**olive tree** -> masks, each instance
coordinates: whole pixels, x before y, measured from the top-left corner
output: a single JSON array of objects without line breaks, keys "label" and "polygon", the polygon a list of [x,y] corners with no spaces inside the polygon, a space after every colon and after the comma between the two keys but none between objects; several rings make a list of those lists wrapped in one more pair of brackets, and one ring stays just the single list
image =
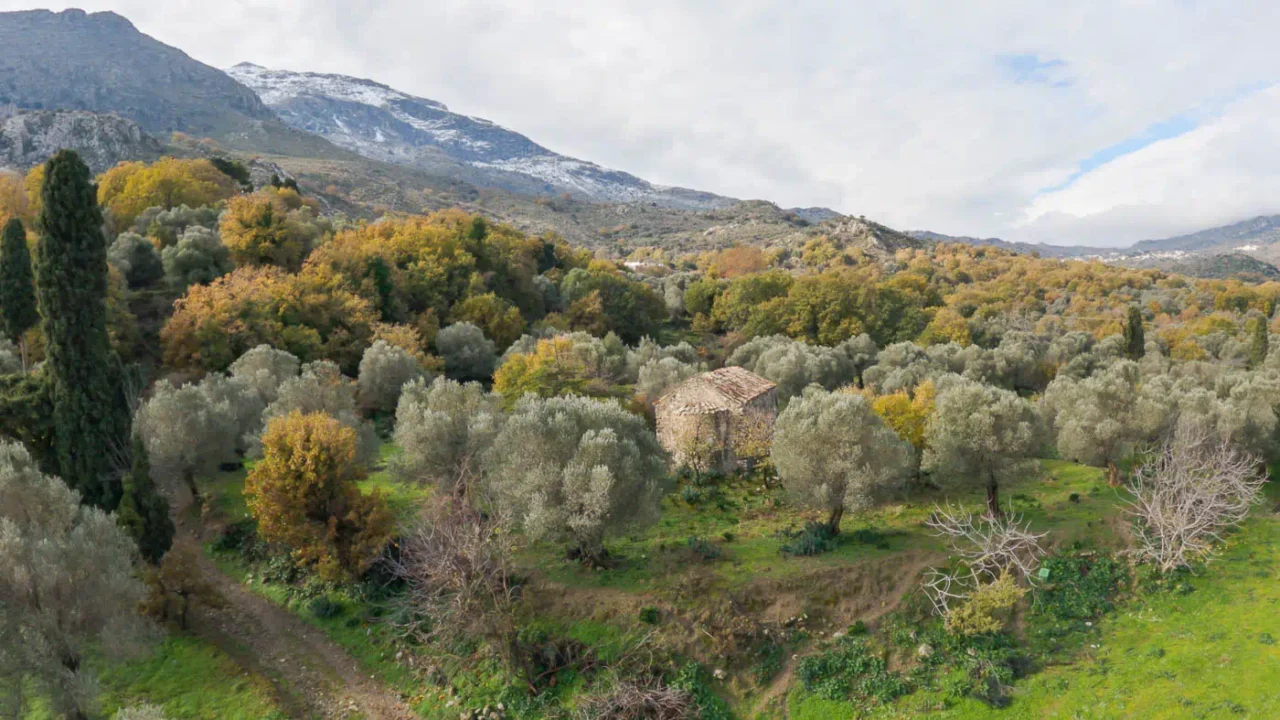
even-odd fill
[{"label": "olive tree", "polygon": [[876,363],[879,350],[874,340],[868,334],[864,333],[851,338],[837,345],[837,350],[841,351],[849,358],[858,388],[864,388],[864,371]]},{"label": "olive tree", "polygon": [[1001,515],[998,493],[1000,485],[1033,470],[1032,458],[1039,447],[1039,418],[1030,403],[1009,391],[962,379],[952,378],[940,387],[933,416],[926,426],[926,447],[921,468],[945,485],[958,488],[985,487],[988,513],[992,517]]},{"label": "olive tree", "polygon": [[235,427],[237,453],[245,453],[249,447],[251,438],[258,434],[262,426],[262,416],[266,406],[258,389],[248,380],[243,377],[233,377],[218,373],[210,373],[199,384],[200,391],[216,406],[224,407],[229,414]]},{"label": "olive tree", "polygon": [[604,537],[628,527],[654,522],[658,518],[666,471],[666,455],[643,419],[626,411],[615,402],[571,396],[546,399],[528,395],[519,402],[496,439],[486,459],[487,483],[497,502],[533,538],[569,543],[570,556],[598,564],[605,558]]},{"label": "olive tree", "polygon": [[839,533],[841,519],[846,511],[869,508],[896,493],[911,472],[913,450],[873,410],[870,402],[861,394],[842,392],[831,393],[817,388],[809,388],[789,404],[776,420],[771,457],[785,488],[801,505],[826,511],[831,534]]},{"label": "olive tree", "polygon": [[57,478],[42,474],[26,450],[18,443],[0,442],[0,698],[9,699],[16,716],[22,717],[22,677],[40,694],[48,698],[55,713],[72,718],[87,718],[94,712],[98,696],[91,665],[84,661],[89,650],[112,657],[127,655],[150,635],[136,609],[146,590],[132,570],[137,551],[127,533],[104,511],[81,503],[80,495]]},{"label": "olive tree", "polygon": [[371,411],[388,412],[395,410],[403,387],[407,383],[427,375],[419,361],[404,349],[390,344],[383,340],[379,340],[365,350],[360,364],[357,383],[360,402],[363,407]]},{"label": "olive tree", "polygon": [[1138,365],[1125,359],[1081,381],[1065,375],[1058,377],[1048,386],[1043,399],[1046,417],[1054,431],[1059,452],[1067,459],[1106,468],[1109,483],[1114,486],[1121,481],[1117,462],[1130,453],[1143,441],[1153,439],[1163,415],[1163,408],[1151,405],[1140,391]]},{"label": "olive tree", "polygon": [[829,347],[809,345],[783,336],[771,336],[754,339],[735,350],[726,364],[740,366],[776,383],[779,402],[784,403],[794,396],[799,395],[810,383],[831,390],[855,380],[854,362],[843,352]]},{"label": "olive tree", "polygon": [[663,346],[647,337],[641,339],[640,343],[633,349],[627,352],[626,361],[626,381],[634,383],[638,381],[641,368],[652,362],[668,358],[676,360],[686,365],[697,365],[700,361],[697,351],[693,346],[686,342],[671,346]]},{"label": "olive tree", "polygon": [[186,487],[197,504],[202,500],[196,478],[214,472],[220,464],[235,460],[239,435],[235,417],[228,405],[214,403],[197,385],[187,384],[179,388],[162,383],[136,413],[135,427],[144,444],[151,463],[152,475],[158,482],[170,488],[181,485]]},{"label": "olive tree", "polygon": [[343,375],[335,363],[328,361],[317,361],[303,366],[299,375],[288,379],[279,385],[275,401],[269,404],[263,414],[263,429],[275,418],[285,417],[296,411],[302,414],[324,413],[333,417],[341,424],[354,430],[358,439],[358,461],[368,463],[377,457],[380,443],[374,426],[363,418],[358,409],[355,382]]},{"label": "olive tree", "polygon": [[183,293],[191,285],[207,284],[231,272],[236,267],[216,230],[200,226],[191,226],[185,230],[175,244],[166,247],[159,253],[165,279],[173,289]]},{"label": "olive tree", "polygon": [[440,330],[436,338],[436,347],[445,364],[446,373],[451,377],[462,380],[478,380],[490,378],[498,361],[495,346],[492,340],[488,339],[480,328],[471,323],[463,322],[453,324]]},{"label": "olive tree", "polygon": [[396,411],[395,443],[402,451],[391,462],[392,473],[403,480],[431,483],[466,495],[481,475],[481,461],[502,426],[504,417],[502,396],[486,391],[477,383],[462,384],[445,378],[438,378],[430,384],[420,378],[409,383],[403,388]]},{"label": "olive tree", "polygon": [[130,232],[125,232],[118,236],[108,250],[107,256],[109,263],[117,268],[125,277],[131,289],[151,286],[164,277],[164,269],[160,256],[155,247],[149,239]]},{"label": "olive tree", "polygon": [[912,342],[899,342],[885,347],[878,353],[875,364],[865,369],[863,374],[865,386],[874,389],[877,393],[886,394],[901,391],[910,391],[927,379],[936,375],[939,369],[924,348]]},{"label": "olive tree", "polygon": [[300,360],[290,353],[262,344],[246,352],[229,366],[228,370],[232,378],[239,379],[249,383],[258,393],[264,403],[268,405],[276,400],[280,386],[287,380],[298,376],[300,369]]},{"label": "olive tree", "polygon": [[651,360],[639,368],[635,392],[651,403],[657,400],[668,389],[706,371],[706,364],[693,364],[684,362],[674,357],[666,357],[659,359]]}]

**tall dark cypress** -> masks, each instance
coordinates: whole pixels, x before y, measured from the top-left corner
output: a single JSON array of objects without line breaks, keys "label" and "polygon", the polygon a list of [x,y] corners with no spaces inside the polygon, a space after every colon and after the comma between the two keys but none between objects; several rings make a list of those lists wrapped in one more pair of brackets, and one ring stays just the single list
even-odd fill
[{"label": "tall dark cypress", "polygon": [[1250,367],[1255,369],[1262,366],[1266,361],[1269,350],[1269,325],[1265,316],[1259,315],[1253,317],[1251,342],[1249,352]]},{"label": "tall dark cypress", "polygon": [[36,284],[39,309],[47,345],[47,360],[52,397],[55,456],[59,475],[81,494],[86,503],[114,511],[121,497],[121,474],[128,469],[115,466],[130,442],[130,416],[120,364],[108,337],[106,303],[108,287],[107,245],[103,232],[103,220],[88,168],[75,152],[63,149],[46,164],[39,224],[40,235],[36,257]]},{"label": "tall dark cypress", "polygon": [[1128,358],[1135,361],[1141,359],[1145,353],[1145,342],[1142,313],[1137,306],[1129,306],[1126,325],[1124,331],[1125,350]]},{"label": "tall dark cypress", "polygon": [[36,303],[32,265],[26,237],[26,231],[20,219],[13,218],[6,224],[0,237],[0,331],[20,345],[24,371],[28,366],[28,357],[24,334],[40,320]]},{"label": "tall dark cypress", "polygon": [[172,545],[175,528],[169,514],[169,504],[166,498],[159,493],[151,477],[149,459],[145,446],[139,437],[135,436],[132,446],[132,469],[122,479],[122,495],[117,514],[118,522],[137,542],[141,555],[149,562],[157,565]]}]

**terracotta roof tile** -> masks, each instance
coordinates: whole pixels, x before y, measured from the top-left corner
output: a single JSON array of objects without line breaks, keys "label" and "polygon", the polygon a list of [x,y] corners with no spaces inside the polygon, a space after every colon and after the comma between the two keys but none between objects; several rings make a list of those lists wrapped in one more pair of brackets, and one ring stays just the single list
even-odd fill
[{"label": "terracotta roof tile", "polygon": [[754,399],[774,388],[776,384],[741,367],[729,366],[694,377],[668,391],[655,403],[655,407],[667,412],[680,415],[713,413],[718,411],[739,409]]}]

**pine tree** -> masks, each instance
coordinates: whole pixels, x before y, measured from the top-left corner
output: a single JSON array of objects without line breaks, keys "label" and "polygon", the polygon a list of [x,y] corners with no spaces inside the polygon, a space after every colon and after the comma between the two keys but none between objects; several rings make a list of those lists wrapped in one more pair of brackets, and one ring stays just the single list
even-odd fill
[{"label": "pine tree", "polygon": [[1260,315],[1253,318],[1253,329],[1249,354],[1250,367],[1255,369],[1261,367],[1267,359],[1269,348],[1269,328],[1266,318]]},{"label": "pine tree", "polygon": [[1145,341],[1142,315],[1140,309],[1136,306],[1130,306],[1124,331],[1124,338],[1127,358],[1136,361],[1142,358],[1145,353]]},{"label": "pine tree", "polygon": [[111,346],[106,323],[106,299],[108,287],[107,246],[102,228],[104,223],[88,168],[75,152],[63,149],[46,164],[39,226],[41,233],[36,259],[36,282],[39,310],[46,340],[58,474],[91,505],[114,511],[121,497],[120,470],[113,461],[130,441],[130,415],[119,360]]},{"label": "pine tree", "polygon": [[0,237],[0,331],[20,344],[24,372],[28,368],[28,356],[24,335],[40,320],[36,305],[32,265],[24,226],[19,219],[13,218],[6,224]]},{"label": "pine tree", "polygon": [[172,545],[175,528],[169,514],[169,504],[166,498],[158,492],[151,477],[149,458],[143,441],[135,435],[132,446],[132,468],[122,479],[122,496],[117,515],[118,522],[135,540],[143,557],[156,566]]}]

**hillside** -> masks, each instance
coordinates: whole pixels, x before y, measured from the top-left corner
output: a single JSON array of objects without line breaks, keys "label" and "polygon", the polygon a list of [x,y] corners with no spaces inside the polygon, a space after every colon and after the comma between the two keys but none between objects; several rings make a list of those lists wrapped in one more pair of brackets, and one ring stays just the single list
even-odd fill
[{"label": "hillside", "polygon": [[[1169,238],[1144,240],[1126,247],[1114,248],[1055,245],[1007,241],[999,238],[981,238],[949,235],[928,231],[911,231],[908,235],[932,242],[950,242],[995,247],[1024,254],[1038,254],[1043,257],[1096,257],[1105,261],[1172,270],[1175,265],[1185,266],[1199,272],[1207,272],[1210,265],[1223,265],[1205,260],[1223,255],[1241,255],[1252,257],[1266,265],[1280,261],[1280,215],[1262,216],[1227,225]],[[1182,262],[1189,256],[1206,256],[1191,262]],[[1198,275],[1206,278],[1218,275]]]},{"label": "hillside", "polygon": [[88,13],[73,9],[57,13],[41,10],[0,13],[0,103],[21,110],[80,110],[117,114],[135,122],[143,129],[164,138],[173,131],[214,138],[229,146],[253,151],[269,146],[274,153],[340,156],[339,150],[316,136],[295,131],[282,124],[254,93],[224,73],[138,31],[126,18],[111,12]]},{"label": "hillside", "polygon": [[590,200],[610,202],[652,202],[664,207],[687,209],[706,209],[726,206],[734,200],[704,192],[657,186],[632,175],[552,152],[518,133],[487,120],[452,112],[442,103],[410,95],[373,81],[334,74],[307,73],[268,69],[248,62],[227,69],[229,75],[252,89],[292,127],[319,135],[336,144],[372,159],[420,168],[485,186],[538,195],[567,193]]},{"label": "hillside", "polygon": [[5,116],[0,113],[0,166],[21,171],[40,163],[62,148],[75,149],[94,172],[101,172],[124,160],[155,160],[162,152],[161,144],[132,121],[115,115],[78,110],[74,111],[33,111]]},{"label": "hillside", "polygon": [[1153,267],[1167,272],[1208,279],[1219,279],[1236,278],[1254,282],[1280,279],[1280,269],[1274,265],[1241,252],[1229,252],[1215,254],[1197,253],[1175,260],[1153,258],[1149,255],[1138,256],[1122,263],[1132,267]]}]

